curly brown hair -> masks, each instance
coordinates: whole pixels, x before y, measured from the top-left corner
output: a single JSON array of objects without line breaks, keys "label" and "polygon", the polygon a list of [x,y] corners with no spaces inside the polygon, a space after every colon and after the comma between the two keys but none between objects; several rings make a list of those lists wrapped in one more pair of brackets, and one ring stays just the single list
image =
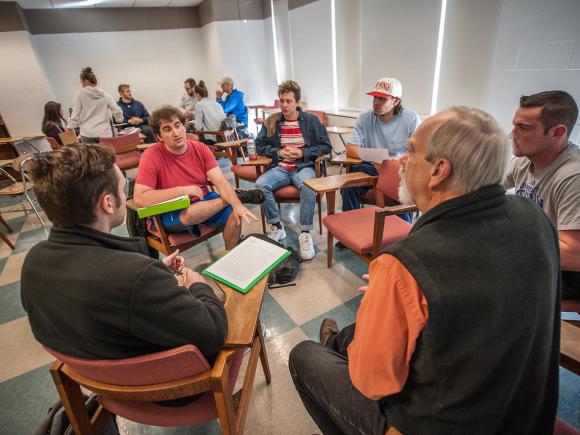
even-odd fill
[{"label": "curly brown hair", "polygon": [[149,126],[153,131],[156,136],[160,136],[160,127],[161,121],[170,121],[173,117],[177,116],[184,125],[185,123],[185,118],[183,114],[180,110],[175,107],[169,105],[165,105],[156,110],[151,113],[149,120]]},{"label": "curly brown hair", "polygon": [[278,96],[291,92],[293,93],[297,103],[301,100],[301,90],[300,85],[296,82],[292,80],[286,80],[279,85],[278,90]]},{"label": "curly brown hair", "polygon": [[118,193],[119,179],[115,167],[115,154],[108,146],[96,144],[91,145],[79,144],[61,148],[47,155],[32,160],[30,167],[30,175],[33,182],[33,189],[41,206],[55,227],[62,228],[68,228],[78,225],[92,225],[96,220],[96,205],[101,194],[114,194],[118,207],[122,203]]}]

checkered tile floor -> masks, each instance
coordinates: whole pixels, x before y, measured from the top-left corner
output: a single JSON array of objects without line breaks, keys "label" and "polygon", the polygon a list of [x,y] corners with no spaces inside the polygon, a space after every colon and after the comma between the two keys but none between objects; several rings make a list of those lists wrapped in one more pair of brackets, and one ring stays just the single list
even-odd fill
[{"label": "checkered tile floor", "polygon": [[[304,409],[292,385],[287,366],[288,354],[294,345],[305,339],[317,340],[318,330],[322,318],[333,316],[342,327],[354,321],[361,297],[356,290],[363,282],[360,277],[366,270],[366,265],[349,252],[335,252],[335,263],[332,269],[326,269],[326,238],[315,230],[313,234],[317,254],[314,260],[303,264],[296,286],[271,290],[266,294],[261,315],[267,331],[267,350],[271,367],[273,382],[267,387],[261,369],[257,369],[246,427],[246,434],[311,434],[319,431]],[[20,303],[20,273],[23,261],[29,249],[47,236],[34,213],[3,213],[6,204],[2,203],[0,207],[3,216],[15,231],[8,236],[16,248],[11,251],[5,243],[0,242],[0,354],[0,433],[21,434],[31,433],[58,397],[47,369],[53,358],[41,349],[32,336],[26,315]],[[580,378],[561,368],[559,416],[580,428]],[[165,428],[149,427],[122,420],[120,425],[123,432],[133,434],[219,434],[219,425],[215,422],[193,428]],[[217,237],[185,253],[187,266],[199,270],[205,266],[223,250],[223,242]],[[297,205],[282,205],[282,211],[288,235],[287,243],[297,248],[297,224],[299,209]],[[257,222],[243,229],[245,234],[262,231]],[[126,228],[122,226],[113,231],[118,235],[127,235]],[[224,172],[232,179],[225,162]],[[253,210],[259,217],[259,208]]]}]

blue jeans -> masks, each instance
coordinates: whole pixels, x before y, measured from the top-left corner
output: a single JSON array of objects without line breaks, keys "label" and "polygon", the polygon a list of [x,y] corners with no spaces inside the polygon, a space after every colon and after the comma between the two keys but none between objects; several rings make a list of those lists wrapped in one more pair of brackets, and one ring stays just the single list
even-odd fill
[{"label": "blue jeans", "polygon": [[300,226],[301,231],[310,231],[313,227],[313,219],[316,202],[316,195],[314,191],[304,185],[305,180],[317,178],[313,167],[306,167],[296,171],[288,170],[278,166],[270,169],[260,176],[256,182],[256,187],[262,189],[265,195],[265,199],[263,207],[267,222],[270,224],[275,224],[280,222],[280,216],[274,195],[275,191],[285,186],[293,185],[299,189],[300,193]]}]

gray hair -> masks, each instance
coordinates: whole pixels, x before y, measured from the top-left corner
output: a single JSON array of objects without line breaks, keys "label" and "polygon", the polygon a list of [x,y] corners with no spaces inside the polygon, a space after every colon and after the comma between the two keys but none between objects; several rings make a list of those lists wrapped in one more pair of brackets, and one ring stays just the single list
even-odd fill
[{"label": "gray hair", "polygon": [[439,158],[445,158],[450,162],[452,169],[450,180],[450,188],[457,193],[466,194],[488,185],[497,184],[502,182],[508,167],[510,156],[510,148],[507,134],[501,128],[495,119],[486,112],[472,108],[460,106],[454,106],[440,113],[447,118],[435,131],[427,148],[426,160],[433,162]]}]

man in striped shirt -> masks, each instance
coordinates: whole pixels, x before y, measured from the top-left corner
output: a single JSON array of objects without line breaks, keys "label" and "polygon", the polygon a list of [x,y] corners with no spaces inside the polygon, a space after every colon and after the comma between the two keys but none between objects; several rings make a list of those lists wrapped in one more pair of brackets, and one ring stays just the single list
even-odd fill
[{"label": "man in striped shirt", "polygon": [[316,193],[304,185],[304,181],[315,178],[314,163],[317,157],[331,152],[330,140],[325,128],[316,116],[305,112],[299,106],[301,95],[300,85],[290,80],[282,83],[277,90],[282,111],[267,118],[256,140],[258,154],[271,158],[272,162],[267,171],[258,178],[256,186],[265,192],[264,211],[267,221],[271,225],[268,236],[277,241],[284,239],[286,235],[274,196],[275,191],[286,186],[293,185],[300,190],[300,232],[299,240],[301,257],[306,260],[312,259],[315,254],[312,239],[309,232],[313,227],[313,218],[316,201]]}]

